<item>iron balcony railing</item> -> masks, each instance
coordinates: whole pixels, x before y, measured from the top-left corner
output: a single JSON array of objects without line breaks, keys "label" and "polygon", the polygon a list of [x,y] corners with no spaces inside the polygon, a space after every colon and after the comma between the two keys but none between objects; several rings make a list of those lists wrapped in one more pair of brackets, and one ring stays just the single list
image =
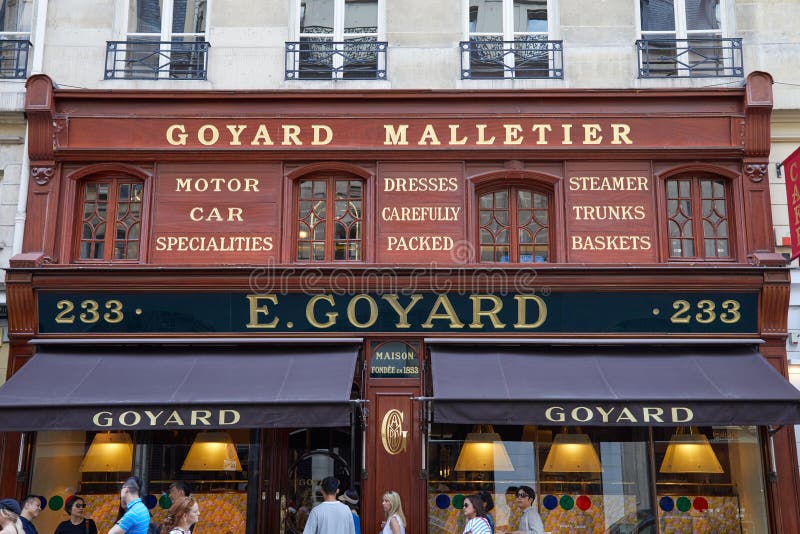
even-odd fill
[{"label": "iron balcony railing", "polygon": [[680,77],[743,77],[742,38],[705,38],[671,39],[651,38],[636,41],[639,59],[639,78]]},{"label": "iron balcony railing", "polygon": [[7,79],[23,79],[27,77],[27,70],[29,51],[31,47],[31,42],[23,39],[0,39],[0,78]]},{"label": "iron balcony railing", "polygon": [[461,79],[486,79],[509,78],[531,79],[538,78],[563,79],[563,50],[562,41],[553,41],[537,36],[525,36],[512,41],[503,41],[500,37],[480,36],[460,43],[461,57]]},{"label": "iron balcony railing", "polygon": [[205,41],[158,41],[131,40],[127,41],[107,41],[105,79],[154,79],[207,80],[207,72],[209,43]]},{"label": "iron balcony railing", "polygon": [[286,67],[285,78],[289,80],[299,80],[360,79],[385,80],[388,43],[375,40],[371,37],[355,38],[342,42],[331,41],[324,37],[308,37],[296,42],[286,42],[285,62]]}]

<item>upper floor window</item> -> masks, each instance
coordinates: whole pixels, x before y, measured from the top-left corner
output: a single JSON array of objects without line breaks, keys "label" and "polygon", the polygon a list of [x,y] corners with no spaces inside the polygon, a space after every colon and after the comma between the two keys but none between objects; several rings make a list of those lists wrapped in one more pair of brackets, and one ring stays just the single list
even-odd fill
[{"label": "upper floor window", "polygon": [[387,43],[381,40],[384,32],[381,26],[381,16],[384,0],[296,0],[297,21],[296,26],[297,42],[286,42],[286,79],[386,79],[386,53]]},{"label": "upper floor window", "polygon": [[550,14],[554,11],[548,4],[548,0],[470,0],[468,18],[468,40],[461,43],[462,61],[462,78],[563,78],[561,41],[552,41],[553,22]]},{"label": "upper floor window", "polygon": [[639,77],[674,77],[743,76],[741,39],[725,38],[725,0],[639,0],[641,31],[641,40],[637,42],[640,58]]},{"label": "upper floor window", "polygon": [[172,79],[206,79],[208,43],[206,39],[207,23],[207,0],[128,0],[125,25],[127,39],[123,42],[109,42],[107,48],[106,78],[149,79],[167,78]]},{"label": "upper floor window", "polygon": [[363,259],[363,180],[344,177],[325,177],[299,180],[297,186],[297,217],[296,258],[300,261],[359,261]]},{"label": "upper floor window", "polygon": [[81,222],[78,257],[82,260],[138,260],[140,253],[140,245],[142,217],[143,182],[127,177],[117,177],[83,182],[81,192]]},{"label": "upper floor window", "polygon": [[550,243],[550,196],[542,192],[515,186],[483,193],[479,195],[479,228],[480,262],[506,262],[517,263],[548,262],[551,256]]},{"label": "upper floor window", "polygon": [[666,191],[669,244],[669,258],[727,259],[732,257],[729,224],[729,196],[727,182],[724,178],[712,176],[691,176],[666,179]]},{"label": "upper floor window", "polygon": [[34,6],[33,0],[0,0],[0,78],[25,78],[27,74],[27,68],[29,52],[31,45],[31,29]]}]

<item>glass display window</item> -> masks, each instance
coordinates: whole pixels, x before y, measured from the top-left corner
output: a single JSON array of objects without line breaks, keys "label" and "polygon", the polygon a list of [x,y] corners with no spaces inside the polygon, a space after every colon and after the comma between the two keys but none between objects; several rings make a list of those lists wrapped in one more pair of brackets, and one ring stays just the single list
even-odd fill
[{"label": "glass display window", "polygon": [[489,511],[497,533],[518,531],[525,517],[535,513],[541,519],[545,532],[578,532],[616,534],[670,532],[733,532],[752,533],[768,531],[758,427],[649,428],[645,427],[557,427],[432,424],[429,438],[428,533],[440,534],[464,531],[465,520],[462,510],[464,497],[486,493],[494,506]]},{"label": "glass display window", "polygon": [[85,516],[94,520],[100,532],[107,532],[117,519],[120,512],[120,485],[133,472],[145,481],[145,495],[141,495],[155,522],[161,522],[172,503],[169,497],[169,485],[176,480],[186,481],[201,508],[202,523],[198,532],[230,532],[234,534],[244,534],[247,525],[249,470],[251,462],[250,448],[256,431],[244,429],[233,429],[225,431],[151,431],[129,432],[50,431],[37,433],[33,453],[30,492],[44,496],[47,502],[36,522],[39,532],[53,532],[61,521],[69,520],[64,505],[70,495],[80,495],[86,502]]}]

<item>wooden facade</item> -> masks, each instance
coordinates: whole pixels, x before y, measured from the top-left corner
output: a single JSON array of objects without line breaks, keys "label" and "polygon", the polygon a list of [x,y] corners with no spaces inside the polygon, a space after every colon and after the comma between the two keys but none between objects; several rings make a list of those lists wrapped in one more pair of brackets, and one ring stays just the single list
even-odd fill
[{"label": "wooden facade", "polygon": [[[381,520],[380,495],[390,487],[403,495],[413,534],[425,532],[425,404],[414,398],[430,395],[426,346],[435,339],[541,341],[669,340],[675,342],[761,339],[761,354],[785,376],[789,277],[782,258],[774,253],[767,173],[771,95],[769,74],[753,73],[743,88],[684,90],[245,92],[171,92],[75,90],[58,89],[48,77],[34,74],[27,82],[31,182],[23,253],[13,259],[7,276],[12,375],[36,353],[36,341],[75,343],[119,342],[127,344],[169,342],[236,344],[267,338],[275,340],[362,338],[364,353],[353,383],[366,404],[361,529],[376,530]],[[511,292],[538,295],[636,293],[687,299],[688,312],[677,307],[630,319],[629,328],[609,329],[601,320],[560,328],[543,325],[494,295]],[[136,255],[115,260],[113,235],[100,258],[83,254],[86,184],[113,179],[141,185]],[[717,178],[724,187],[726,241],[707,249],[696,218],[692,253],[676,255],[670,229],[668,180]],[[159,294],[212,295],[229,292],[242,302],[241,319],[202,332],[151,326],[144,330],[127,319],[147,307],[135,299]],[[771,532],[800,532],[800,484],[793,432],[788,426],[774,433],[775,476],[765,479]],[[486,221],[504,209],[517,221],[527,207],[481,204],[497,191],[537,193],[543,201],[532,245],[515,233],[509,246],[488,244]],[[400,341],[417,346],[421,371],[410,378],[370,377],[371,346],[384,341]],[[359,227],[321,214],[310,224],[299,184],[326,181],[327,192],[351,181],[358,182],[357,207],[337,206],[336,194],[324,198],[329,213],[354,211]],[[287,433],[270,429],[261,434],[261,489],[269,495],[282,493]],[[2,444],[2,491],[20,497],[29,490],[18,470],[20,433],[5,433]],[[704,295],[753,294],[752,327],[734,324],[732,310],[715,301],[718,313],[711,321],[698,301]],[[382,445],[382,420],[392,409],[403,413],[404,451]],[[279,504],[271,498],[257,510],[259,532],[276,532]],[[49,294],[61,302],[87,294],[99,304],[97,318],[77,301],[55,308]],[[306,312],[295,314],[279,295],[302,295]],[[464,304],[424,299],[450,292],[466,294]],[[424,312],[390,296],[419,294]],[[669,317],[690,323],[682,329],[669,328]],[[767,472],[772,458],[765,444],[762,458]],[[584,314],[596,318],[615,310],[597,309]],[[298,232],[305,230],[315,236],[305,244]],[[328,224],[326,231],[316,234],[313,224]]]}]

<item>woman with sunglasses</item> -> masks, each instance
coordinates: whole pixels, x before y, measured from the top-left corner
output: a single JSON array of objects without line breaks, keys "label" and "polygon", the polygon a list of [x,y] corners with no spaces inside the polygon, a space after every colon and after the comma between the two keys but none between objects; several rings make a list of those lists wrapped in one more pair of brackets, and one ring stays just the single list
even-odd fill
[{"label": "woman with sunglasses", "polygon": [[487,518],[484,510],[483,501],[480,495],[473,495],[464,498],[462,510],[467,522],[464,529],[463,534],[492,534],[493,530]]},{"label": "woman with sunglasses", "polygon": [[69,519],[59,524],[54,533],[55,534],[97,534],[97,528],[95,522],[91,519],[85,517],[86,502],[82,497],[73,495],[67,498],[64,507],[65,512],[71,517]]},{"label": "woman with sunglasses", "polygon": [[544,527],[536,506],[536,492],[529,486],[524,485],[519,487],[516,496],[517,504],[523,512],[520,518],[519,529],[513,534],[544,534]]}]

